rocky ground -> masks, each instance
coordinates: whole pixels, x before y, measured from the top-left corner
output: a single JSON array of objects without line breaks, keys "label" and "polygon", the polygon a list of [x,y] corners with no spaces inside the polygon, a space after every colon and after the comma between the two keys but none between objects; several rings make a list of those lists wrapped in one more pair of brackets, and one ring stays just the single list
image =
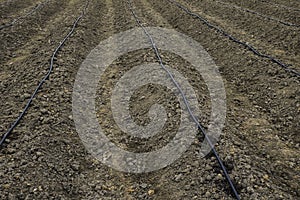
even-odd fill
[{"label": "rocky ground", "polygon": [[[120,172],[106,166],[89,154],[82,143],[75,128],[72,113],[72,91],[77,72],[84,59],[100,42],[115,34],[138,26],[125,0],[107,0],[103,1],[91,0],[84,16],[72,36],[59,52],[55,60],[54,71],[34,100],[28,112],[0,150],[0,199],[234,199],[214,157],[210,156],[203,158],[199,157],[199,141],[195,140],[186,153],[172,164],[161,170],[142,174],[133,174]],[[133,6],[143,25],[174,29],[189,36],[202,45],[218,66],[224,82],[226,91],[227,113],[225,127],[216,148],[225,163],[242,199],[300,199],[300,146],[299,128],[300,116],[300,79],[269,60],[255,55],[243,46],[235,43],[167,0],[133,0]],[[55,48],[70,29],[74,21],[80,14],[86,2],[77,0],[62,1],[2,0],[0,4],[1,24],[6,24],[19,17],[25,15],[41,3],[44,3],[37,10],[11,26],[0,30],[0,93],[0,134],[5,133],[25,105],[38,83],[47,72],[51,55]],[[261,16],[267,16],[298,25],[300,24],[300,2],[296,0],[276,0],[271,2],[259,0],[232,0],[224,2],[216,0],[177,0],[183,5],[239,39],[250,44],[263,53],[274,56],[294,69],[300,71],[300,45],[299,26],[289,26]],[[147,113],[153,103],[161,103],[169,114],[165,129],[156,137],[141,141],[125,136],[114,123],[110,106],[110,97],[113,87],[124,74],[134,66],[144,63],[156,62],[156,57],[151,49],[144,49],[129,53],[118,58],[105,73],[99,82],[96,106],[99,123],[108,133],[110,139],[123,148],[133,151],[149,151],[165,146],[174,135],[180,118],[177,100],[169,90],[154,84],[140,88],[132,97],[131,106],[131,114],[139,124],[144,125],[150,122]],[[166,51],[161,51],[164,61],[186,77],[196,92],[202,115],[199,120],[206,128],[209,122],[210,96],[202,77],[184,60],[178,56]],[[262,15],[247,12],[239,8],[249,9]]]}]

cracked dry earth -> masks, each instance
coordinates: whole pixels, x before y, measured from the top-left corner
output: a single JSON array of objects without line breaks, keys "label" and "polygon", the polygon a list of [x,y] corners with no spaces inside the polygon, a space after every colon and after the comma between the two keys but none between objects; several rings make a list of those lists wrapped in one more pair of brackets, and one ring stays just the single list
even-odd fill
[{"label": "cracked dry earth", "polygon": [[[0,199],[177,199],[234,199],[215,158],[211,155],[201,158],[199,154],[200,144],[197,138],[184,154],[172,164],[160,170],[148,173],[134,174],[117,171],[103,164],[87,152],[76,131],[72,113],[72,91],[77,72],[81,64],[90,52],[102,41],[117,33],[138,27],[125,0],[91,0],[83,18],[56,57],[53,72],[32,103],[28,112],[0,149]],[[213,59],[219,68],[226,89],[227,115],[224,129],[216,147],[242,199],[300,199],[300,130],[300,79],[269,60],[257,56],[239,44],[235,43],[186,13],[168,0],[133,0],[132,4],[143,25],[173,29],[192,38],[203,46]],[[10,27],[0,30],[0,93],[0,134],[5,133],[25,105],[38,83],[48,71],[50,56],[61,40],[67,33],[85,5],[85,1],[73,0],[62,1],[56,0],[49,0],[35,11]],[[247,42],[263,53],[274,56],[296,70],[300,72],[300,43],[299,26],[289,26],[261,16],[267,16],[294,24],[300,24],[300,2],[296,0],[230,0],[226,1],[212,0],[177,0],[184,6],[241,40]],[[145,125],[149,124],[148,111],[153,104],[158,103],[164,106],[169,118],[161,133],[146,140],[132,138],[122,132],[115,124],[110,107],[110,96],[115,84],[131,68],[140,64],[158,62],[151,48],[131,52],[116,59],[105,72],[98,84],[96,107],[99,123],[114,143],[127,150],[135,152],[148,151],[163,147],[174,137],[180,118],[179,104],[177,98],[166,88],[153,83],[140,88],[133,94],[130,104],[130,113],[137,124]],[[174,68],[186,77],[195,90],[201,113],[200,121],[207,129],[210,115],[210,95],[201,74],[197,73],[190,64],[178,56],[167,51],[160,51],[165,63]],[[24,16],[43,1],[25,0],[0,0],[1,26],[20,16]],[[248,9],[263,15],[257,15],[238,8]]]}]

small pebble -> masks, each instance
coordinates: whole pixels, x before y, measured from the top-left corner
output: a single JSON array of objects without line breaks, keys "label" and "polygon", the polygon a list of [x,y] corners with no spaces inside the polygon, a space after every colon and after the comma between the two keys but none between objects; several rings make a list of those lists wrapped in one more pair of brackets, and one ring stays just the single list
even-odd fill
[{"label": "small pebble", "polygon": [[155,192],[155,191],[151,189],[151,190],[148,191],[148,195],[150,196],[154,194]]}]

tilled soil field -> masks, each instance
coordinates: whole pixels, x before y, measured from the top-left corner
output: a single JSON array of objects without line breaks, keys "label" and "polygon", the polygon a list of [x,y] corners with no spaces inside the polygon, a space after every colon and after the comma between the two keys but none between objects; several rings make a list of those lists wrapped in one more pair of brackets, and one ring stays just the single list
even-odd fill
[{"label": "tilled soil field", "polygon": [[[173,29],[192,38],[203,46],[213,59],[218,67],[224,83],[226,92],[227,114],[225,126],[216,147],[242,199],[300,199],[300,97],[299,76],[283,68],[269,59],[256,55],[243,45],[230,40],[226,35],[209,26],[190,12],[195,13],[239,40],[251,45],[261,53],[272,56],[296,71],[300,72],[300,2],[296,0],[231,0],[227,1],[211,0],[179,0],[175,2],[166,0],[133,0],[132,6],[143,25]],[[101,163],[86,150],[75,128],[72,111],[72,92],[77,72],[81,64],[92,50],[102,41],[113,35],[138,26],[126,0],[90,0],[83,16],[70,38],[66,42],[55,57],[53,71],[34,99],[25,116],[0,148],[0,199],[235,199],[213,154],[203,158],[199,156],[200,144],[197,138],[186,152],[172,164],[160,170],[148,173],[134,174],[117,171]],[[0,54],[1,58],[0,79],[0,133],[4,134],[22,111],[38,83],[47,73],[52,53],[72,27],[73,23],[85,7],[87,1],[71,0],[67,1],[1,0],[0,5]],[[133,67],[141,64],[157,62],[154,51],[150,48],[132,52],[117,58],[105,72],[98,84],[96,107],[99,123],[114,143],[127,150],[136,152],[149,151],[163,147],[174,137],[180,118],[177,99],[169,90],[156,84],[144,86],[134,93],[130,102],[131,114],[138,124],[145,125],[149,123],[148,112],[152,104],[158,103],[164,106],[169,116],[164,130],[156,136],[140,141],[125,134],[115,124],[110,106],[112,90],[120,78]],[[207,129],[210,116],[210,95],[201,74],[197,73],[190,64],[177,55],[161,50],[162,58],[167,65],[174,68],[186,77],[195,90],[201,113],[200,122]],[[188,13],[175,3],[189,9]]]}]

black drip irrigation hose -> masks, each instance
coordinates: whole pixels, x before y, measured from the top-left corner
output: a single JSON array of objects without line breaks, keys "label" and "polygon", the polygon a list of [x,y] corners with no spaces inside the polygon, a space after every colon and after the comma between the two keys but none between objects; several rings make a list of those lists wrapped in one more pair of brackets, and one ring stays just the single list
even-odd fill
[{"label": "black drip irrigation hose", "polygon": [[296,27],[300,27],[300,25],[291,23],[275,18],[262,14],[252,10],[245,8],[235,5],[231,5],[230,3],[225,2],[216,0],[216,2],[224,5],[228,7],[234,8],[242,11],[257,15],[265,19],[277,22],[287,26]]},{"label": "black drip irrigation hose", "polygon": [[51,0],[47,0],[43,2],[42,2],[37,5],[31,10],[26,14],[24,16],[20,16],[17,18],[6,24],[0,26],[0,30],[10,27],[16,24],[16,23],[20,23],[20,20],[25,18],[29,16],[35,12]]},{"label": "black drip irrigation hose", "polygon": [[146,35],[151,43],[153,49],[159,62],[161,67],[168,75],[171,79],[175,86],[176,86],[182,97],[190,115],[207,141],[213,153],[217,160],[219,165],[225,176],[227,181],[229,184],[231,189],[234,194],[235,198],[238,200],[240,200],[240,198],[236,188],[235,187],[228,173],[226,168],[213,145],[211,142],[210,138],[207,136],[206,132],[203,127],[199,122],[195,115],[193,113],[190,107],[189,103],[180,86],[175,79],[171,72],[167,69],[163,63],[161,56],[156,45],[155,44],[154,40],[150,34],[147,30],[142,24],[134,10],[131,0],[128,0],[128,2],[129,8],[137,23],[143,30]]},{"label": "black drip irrigation hose", "polygon": [[238,44],[242,45],[252,52],[256,55],[260,57],[268,59],[274,63],[275,63],[284,69],[284,70],[297,76],[300,77],[300,72],[299,72],[294,69],[289,68],[290,65],[288,65],[269,55],[261,53],[261,52],[257,50],[251,45],[246,42],[243,42],[231,35],[224,30],[215,25],[212,24],[207,20],[198,14],[191,11],[187,8],[185,7],[181,4],[173,0],[166,0],[169,1],[169,2],[174,4],[178,7],[184,11],[188,14],[196,18],[197,18],[209,27],[216,30],[218,32],[222,34],[226,37]]},{"label": "black drip irrigation hose", "polygon": [[11,133],[15,128],[26,113],[30,106],[34,98],[35,97],[42,86],[49,77],[51,73],[53,70],[54,61],[56,56],[58,52],[62,47],[70,36],[74,33],[75,29],[79,22],[83,17],[89,4],[89,0],[88,0],[85,5],[80,15],[75,21],[71,29],[68,33],[64,38],[65,39],[61,40],[59,44],[53,53],[50,61],[50,65],[49,69],[47,73],[44,77],[39,83],[32,95],[28,101],[25,107],[18,117],[14,122],[9,129],[3,136],[0,142],[0,147],[2,146],[6,139]]}]

